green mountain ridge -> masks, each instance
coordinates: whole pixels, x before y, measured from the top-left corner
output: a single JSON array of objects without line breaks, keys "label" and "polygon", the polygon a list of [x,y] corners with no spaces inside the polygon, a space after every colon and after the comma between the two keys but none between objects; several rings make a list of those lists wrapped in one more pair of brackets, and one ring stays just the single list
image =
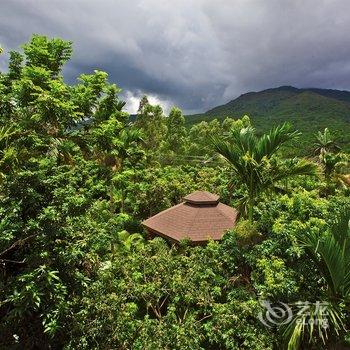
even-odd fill
[{"label": "green mountain ridge", "polygon": [[258,92],[248,92],[231,101],[226,104],[216,107],[202,114],[190,115],[186,117],[188,124],[194,124],[203,121],[209,121],[215,119],[222,120],[228,117],[235,118],[239,118],[246,114],[249,115],[258,131],[264,132],[272,126],[288,121],[297,129],[303,133],[301,144],[302,147],[309,147],[312,142],[312,135],[317,131],[328,127],[335,135],[343,148],[349,149],[350,145],[350,92],[338,90],[311,88],[300,89],[290,86],[284,86],[269,89]]}]

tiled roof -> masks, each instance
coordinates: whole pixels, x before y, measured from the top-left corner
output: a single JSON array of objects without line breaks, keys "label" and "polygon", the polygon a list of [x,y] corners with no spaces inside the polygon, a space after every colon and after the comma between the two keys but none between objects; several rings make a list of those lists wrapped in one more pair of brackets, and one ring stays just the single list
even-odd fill
[{"label": "tiled roof", "polygon": [[218,203],[220,197],[218,195],[205,191],[196,191],[184,197],[185,202],[186,202],[197,204],[214,204]]},{"label": "tiled roof", "polygon": [[238,215],[238,211],[224,204],[218,202],[219,196],[206,192],[197,191],[183,198],[186,201],[161,212],[154,216],[146,220],[141,223],[150,231],[159,235],[177,242],[183,239],[189,239],[195,243],[201,243],[205,242],[209,239],[217,240],[221,239],[223,234],[226,230],[231,228],[235,225]]}]

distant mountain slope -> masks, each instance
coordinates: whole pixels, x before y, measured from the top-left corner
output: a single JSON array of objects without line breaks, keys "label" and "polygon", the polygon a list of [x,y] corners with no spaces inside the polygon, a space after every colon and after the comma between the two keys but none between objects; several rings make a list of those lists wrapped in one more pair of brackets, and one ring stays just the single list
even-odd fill
[{"label": "distant mountain slope", "polygon": [[289,86],[282,86],[282,87],[264,90],[259,92],[250,92],[242,95],[224,105],[216,107],[202,114],[199,114],[187,116],[187,121],[190,125],[204,120],[209,121],[216,118],[221,119],[228,117],[238,118],[246,114],[250,116],[256,128],[260,131],[264,131],[275,125],[288,121],[297,129],[304,133],[302,140],[301,147],[309,147],[312,142],[312,134],[318,130],[322,130],[327,127],[336,134],[343,147],[350,150],[350,91],[345,91],[313,88],[307,89],[300,89]]}]

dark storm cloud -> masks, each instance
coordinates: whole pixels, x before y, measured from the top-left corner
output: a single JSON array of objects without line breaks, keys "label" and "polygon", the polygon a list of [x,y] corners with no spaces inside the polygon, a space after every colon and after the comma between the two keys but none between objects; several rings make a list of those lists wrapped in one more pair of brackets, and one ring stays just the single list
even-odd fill
[{"label": "dark storm cloud", "polygon": [[[153,0],[136,1],[80,0],[73,1],[63,0],[40,1],[28,0],[1,0],[0,5],[0,42],[6,50],[15,48],[29,38],[32,33],[63,37],[74,42],[74,56],[65,70],[65,78],[72,83],[78,74],[98,68],[108,72],[111,80],[123,88],[131,108],[136,108],[138,96],[144,93],[152,95],[155,101],[160,100],[167,107],[174,103],[188,111],[203,110],[231,99],[244,92],[282,85],[309,86],[350,89],[350,46],[348,36],[350,28],[350,0],[265,0],[216,0],[169,1]],[[5,68],[5,55],[0,58],[0,67]]]}]

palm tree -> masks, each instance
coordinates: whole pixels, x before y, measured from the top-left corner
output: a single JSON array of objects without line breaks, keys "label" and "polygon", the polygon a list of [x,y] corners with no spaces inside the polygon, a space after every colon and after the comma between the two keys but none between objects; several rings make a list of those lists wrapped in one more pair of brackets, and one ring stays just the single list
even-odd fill
[{"label": "palm tree", "polygon": [[[296,236],[300,245],[304,247],[319,273],[325,280],[327,288],[327,300],[324,304],[326,308],[321,312],[313,307],[309,315],[296,315],[292,321],[286,328],[284,332],[284,336],[288,342],[288,349],[297,349],[302,341],[305,337],[308,331],[310,343],[314,337],[312,333],[316,332],[325,344],[330,332],[338,334],[343,328],[340,306],[342,303],[349,311],[350,295],[350,210],[347,210],[333,226],[330,231],[321,236],[312,230],[307,236],[301,234]],[[326,315],[328,323],[328,328],[322,326],[322,320]],[[304,320],[311,321],[309,326],[305,326]]]},{"label": "palm tree", "polygon": [[322,167],[327,185],[328,189],[332,180],[342,185],[347,186],[347,178],[346,173],[349,167],[349,160],[347,155],[340,152],[341,148],[337,145],[328,128],[325,128],[323,133],[319,131],[315,136],[316,141],[314,144],[315,147],[313,152],[318,156],[318,162]]},{"label": "palm tree", "polygon": [[326,182],[329,187],[331,180],[336,182],[341,183],[346,185],[344,178],[349,170],[349,158],[347,154],[343,153],[336,153],[338,154],[330,153],[325,153],[320,160],[321,165],[323,169]]},{"label": "palm tree", "polygon": [[259,137],[256,136],[255,129],[251,127],[247,127],[240,130],[231,130],[229,137],[225,139],[217,137],[212,138],[212,142],[216,151],[225,158],[230,165],[234,176],[244,185],[247,191],[247,195],[242,200],[243,215],[248,216],[249,220],[253,221],[253,209],[257,200],[262,193],[267,191],[276,189],[276,184],[281,181],[297,175],[313,175],[317,173],[317,169],[316,165],[305,160],[292,159],[284,160],[280,160],[276,155],[277,151],[287,142],[298,136],[299,132],[290,132],[291,128],[289,124],[285,123],[272,129],[267,133]]},{"label": "palm tree", "polygon": [[315,136],[316,142],[315,140],[314,147],[314,154],[315,154],[321,157],[328,153],[332,152],[336,152],[340,150],[340,147],[337,145],[328,128],[325,128],[323,132],[318,132]]}]

